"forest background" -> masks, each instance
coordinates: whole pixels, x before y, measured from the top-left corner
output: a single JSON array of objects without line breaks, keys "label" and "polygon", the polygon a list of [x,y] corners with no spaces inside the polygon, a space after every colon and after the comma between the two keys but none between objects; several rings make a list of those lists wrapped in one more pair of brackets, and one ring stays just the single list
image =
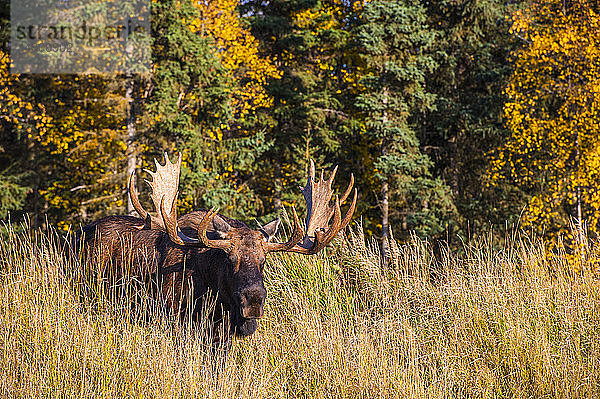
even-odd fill
[{"label": "forest background", "polygon": [[[552,240],[569,233],[571,222],[582,223],[593,233],[600,218],[600,139],[598,122],[600,82],[600,21],[597,2],[582,0],[525,0],[321,1],[307,0],[263,1],[165,0],[152,2],[152,67],[149,73],[113,75],[85,74],[57,75],[10,74],[10,1],[0,0],[0,218],[18,220],[26,213],[34,227],[66,229],[111,214],[133,213],[127,194],[127,180],[133,169],[146,168],[165,151],[183,153],[179,214],[198,208],[219,207],[224,215],[247,221],[265,220],[292,204],[301,209],[303,202],[299,187],[305,183],[309,159],[314,159],[319,169],[339,165],[338,181],[347,182],[353,172],[360,193],[356,217],[362,219],[365,230],[380,237],[389,234],[390,225],[396,238],[404,239],[411,234],[454,241],[490,231],[490,227],[518,223]],[[138,169],[138,190],[147,192]]]}]

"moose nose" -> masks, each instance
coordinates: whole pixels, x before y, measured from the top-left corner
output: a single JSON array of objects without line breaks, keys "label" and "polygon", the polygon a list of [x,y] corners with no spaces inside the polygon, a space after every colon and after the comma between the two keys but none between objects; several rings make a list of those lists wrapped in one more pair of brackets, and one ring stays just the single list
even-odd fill
[{"label": "moose nose", "polygon": [[241,313],[244,318],[250,319],[254,319],[262,317],[264,312],[263,311],[264,302],[266,297],[266,292],[265,288],[259,285],[256,285],[246,288],[241,291],[239,296]]}]

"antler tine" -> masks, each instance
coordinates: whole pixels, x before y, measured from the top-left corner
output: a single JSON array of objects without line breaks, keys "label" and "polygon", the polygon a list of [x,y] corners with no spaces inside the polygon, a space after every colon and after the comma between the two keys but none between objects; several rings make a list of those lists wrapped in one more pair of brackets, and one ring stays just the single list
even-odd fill
[{"label": "antler tine", "polygon": [[299,219],[296,212],[295,207],[292,206],[292,212],[294,228],[292,233],[289,239],[286,243],[265,243],[265,247],[268,252],[284,251],[288,251],[296,245],[302,240],[304,235],[304,231],[301,226]]},{"label": "antler tine", "polygon": [[209,248],[221,249],[227,252],[231,249],[232,245],[231,240],[214,240],[208,239],[206,233],[209,225],[217,214],[218,213],[218,209],[213,208],[204,216],[197,229],[198,238],[203,245]]},{"label": "antler tine", "polygon": [[170,239],[175,243],[180,245],[184,245],[189,244],[194,245],[198,243],[198,241],[188,237],[179,231],[177,224],[176,200],[177,196],[176,195],[173,202],[171,205],[171,209],[168,214],[165,208],[165,196],[161,197],[160,210],[160,214]]},{"label": "antler tine", "polygon": [[131,174],[129,180],[128,189],[129,187],[129,193],[130,199],[134,208],[139,215],[142,219],[146,219],[149,214],[143,207],[140,202],[134,184],[136,172],[135,173],[135,169]]},{"label": "antler tine", "polygon": [[210,223],[211,223],[218,211],[219,210],[213,209],[206,214],[200,223],[197,229],[198,239],[189,237],[180,230],[177,225],[177,218],[176,205],[174,202],[168,215],[164,205],[165,197],[161,198],[161,213],[169,238],[176,244],[187,246],[204,246],[208,248],[213,248],[227,250],[231,248],[231,240],[212,240],[207,238],[206,232]]},{"label": "antler tine", "polygon": [[130,199],[134,208],[141,218],[145,220],[146,225],[151,229],[166,229],[161,219],[155,216],[149,214],[149,212],[144,209],[139,200],[136,189],[134,184],[136,172],[135,173],[135,169],[130,176],[129,181],[129,193]]},{"label": "antler tine", "polygon": [[342,197],[340,200],[340,204],[343,204],[349,195],[351,191],[354,184],[354,177],[352,173],[351,172],[350,181],[350,182],[346,190],[342,196]]},{"label": "antler tine", "polygon": [[333,182],[333,181],[335,177],[336,173],[338,169],[338,165],[336,165],[332,173],[331,173],[330,177],[327,181],[328,186],[331,190]]},{"label": "antler tine", "polygon": [[349,223],[350,222],[354,212],[357,200],[357,190],[355,187],[354,192],[353,200],[347,213],[342,221],[340,230],[343,230]]},{"label": "antler tine", "polygon": [[310,160],[309,173],[309,177],[313,182],[315,178],[315,167],[314,162],[311,158]]}]

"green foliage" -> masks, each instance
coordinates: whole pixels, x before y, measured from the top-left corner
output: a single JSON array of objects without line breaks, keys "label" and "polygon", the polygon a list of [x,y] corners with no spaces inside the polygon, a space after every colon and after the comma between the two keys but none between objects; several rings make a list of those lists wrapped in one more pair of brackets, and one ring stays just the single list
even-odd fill
[{"label": "green foliage", "polygon": [[5,218],[9,215],[10,211],[22,209],[27,195],[31,191],[30,187],[23,185],[23,181],[27,176],[27,174],[22,173],[18,175],[11,173],[10,169],[0,172],[0,218]]},{"label": "green foliage", "polygon": [[428,157],[421,151],[414,121],[417,116],[432,109],[435,96],[425,88],[425,77],[437,68],[431,51],[437,35],[427,27],[425,9],[411,2],[395,1],[376,1],[365,4],[356,28],[356,43],[366,68],[360,82],[365,88],[356,99],[356,106],[361,111],[364,125],[364,142],[370,149],[374,169],[372,173],[382,187],[381,197],[372,199],[390,203],[391,219],[400,225],[403,231],[415,230],[428,235],[440,234],[444,230],[454,211],[449,192],[441,180],[432,178],[429,170],[433,165]]},{"label": "green foliage", "polygon": [[345,49],[348,44],[349,33],[347,28],[348,4],[332,1],[277,1],[266,3],[258,1],[245,1],[242,9],[250,13],[254,35],[261,40],[262,51],[277,60],[282,74],[281,79],[271,79],[268,89],[274,100],[272,111],[276,124],[269,132],[269,138],[273,140],[273,147],[263,155],[259,174],[265,178],[261,183],[261,191],[266,198],[268,209],[274,211],[283,205],[297,204],[302,208],[303,200],[298,187],[305,183],[308,163],[311,158],[320,166],[328,167],[340,163],[342,180],[349,177],[350,161],[340,157],[348,118],[344,104],[344,87],[348,84],[343,80],[347,70]]},{"label": "green foliage", "polygon": [[195,137],[184,143],[189,150],[189,158],[185,169],[182,173],[182,182],[186,195],[185,200],[195,208],[206,207],[210,208],[216,207],[222,210],[226,214],[246,220],[250,220],[259,213],[264,213],[264,205],[254,193],[250,184],[255,177],[252,172],[256,169],[259,156],[267,150],[271,144],[265,137],[264,133],[260,133],[253,136],[218,140],[206,139],[202,137]]},{"label": "green foliage", "polygon": [[437,0],[427,2],[427,24],[438,33],[432,49],[432,54],[438,66],[435,72],[426,76],[426,85],[429,91],[436,95],[435,108],[419,117],[419,138],[422,146],[434,164],[432,173],[441,178],[450,187],[458,214],[451,223],[451,231],[462,234],[487,232],[490,224],[501,225],[507,221],[516,222],[524,203],[523,195],[518,188],[508,184],[489,187],[485,178],[488,162],[488,153],[502,143],[508,133],[503,124],[503,106],[506,99],[504,88],[512,68],[508,60],[510,52],[518,44],[508,32],[509,22],[507,15],[511,9],[517,7],[520,1],[506,2],[497,0],[471,1]]},{"label": "green foliage", "polygon": [[35,98],[52,117],[45,131],[34,137],[38,150],[35,154],[38,158],[38,172],[44,175],[36,189],[48,208],[45,212],[50,221],[67,230],[71,223],[85,223],[108,213],[120,213],[124,211],[125,174],[121,168],[125,158],[124,130],[125,108],[123,103],[124,91],[119,78],[99,75],[57,75],[49,77],[41,76],[36,78]]},{"label": "green foliage", "polygon": [[[230,96],[236,82],[230,81],[223,66],[212,49],[211,40],[193,31],[188,22],[199,19],[199,9],[190,1],[166,1],[154,4],[153,18],[154,56],[155,72],[151,78],[152,92],[147,102],[143,118],[151,123],[148,129],[144,132],[149,148],[177,149],[184,154],[184,170],[182,174],[181,187],[184,209],[219,206],[225,214],[235,217],[250,218],[261,207],[247,183],[256,167],[256,160],[270,145],[263,134],[247,134],[245,130],[226,129],[233,120],[234,111]],[[150,150],[145,154],[147,158],[158,155]]]}]

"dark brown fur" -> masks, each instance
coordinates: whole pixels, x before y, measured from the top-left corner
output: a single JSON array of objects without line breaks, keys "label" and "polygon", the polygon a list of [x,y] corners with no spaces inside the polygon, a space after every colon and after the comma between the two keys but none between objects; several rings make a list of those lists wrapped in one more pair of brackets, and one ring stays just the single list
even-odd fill
[{"label": "dark brown fur", "polygon": [[[78,245],[82,245],[84,254],[97,256],[99,272],[119,276],[125,274],[147,279],[151,275],[158,281],[161,293],[169,309],[184,316],[190,308],[192,318],[199,317],[208,293],[216,295],[216,305],[213,319],[217,321],[224,319],[225,313],[229,313],[229,332],[241,336],[248,336],[257,329],[256,319],[262,316],[266,292],[263,281],[263,270],[266,254],[263,244],[267,234],[247,228],[242,222],[218,215],[230,227],[222,231],[208,230],[207,235],[212,239],[226,238],[232,241],[232,248],[227,252],[220,249],[175,245],[164,231],[144,228],[144,220],[129,216],[110,216],[83,227],[77,238]],[[195,211],[178,218],[178,224],[183,232],[190,237],[197,237],[196,230],[206,211]]]}]

